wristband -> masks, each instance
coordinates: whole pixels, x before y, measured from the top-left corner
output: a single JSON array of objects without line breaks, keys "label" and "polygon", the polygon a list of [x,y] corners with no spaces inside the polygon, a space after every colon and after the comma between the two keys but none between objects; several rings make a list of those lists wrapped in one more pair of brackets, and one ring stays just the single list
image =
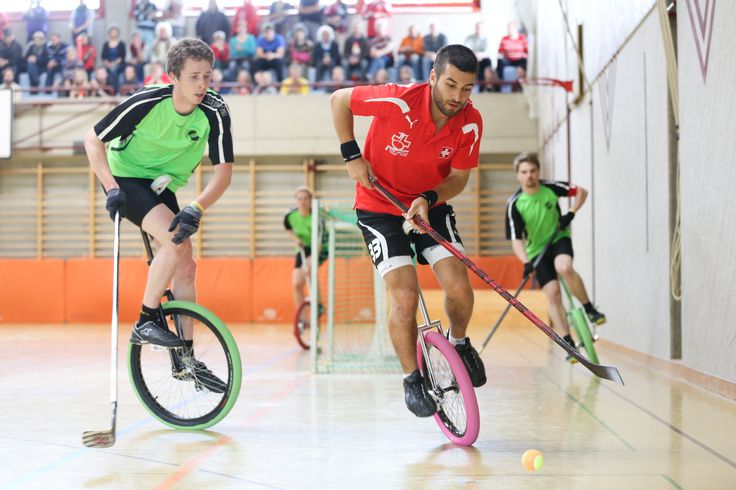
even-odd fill
[{"label": "wristband", "polygon": [[346,163],[359,158],[363,156],[357,142],[354,140],[349,141],[341,144],[340,147],[341,153],[343,158]]},{"label": "wristband", "polygon": [[431,207],[436,204],[438,200],[438,193],[432,190],[428,190],[418,195],[421,197],[428,201],[428,207],[432,208]]},{"label": "wristband", "polygon": [[201,213],[205,212],[203,206],[196,201],[192,201],[190,204],[190,206],[195,208],[196,209]]}]

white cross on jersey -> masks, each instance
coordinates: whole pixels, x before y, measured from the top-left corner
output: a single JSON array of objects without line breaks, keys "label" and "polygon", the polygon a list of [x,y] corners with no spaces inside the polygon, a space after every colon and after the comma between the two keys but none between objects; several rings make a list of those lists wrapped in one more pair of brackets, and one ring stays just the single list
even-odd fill
[{"label": "white cross on jersey", "polygon": [[444,147],[440,153],[439,156],[442,158],[446,158],[450,155],[452,151],[450,148]]}]

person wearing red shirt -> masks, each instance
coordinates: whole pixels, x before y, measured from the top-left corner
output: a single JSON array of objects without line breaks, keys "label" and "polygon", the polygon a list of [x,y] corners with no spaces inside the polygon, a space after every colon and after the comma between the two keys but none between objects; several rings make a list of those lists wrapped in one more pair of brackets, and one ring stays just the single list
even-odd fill
[{"label": "person wearing red shirt", "polygon": [[508,23],[508,35],[503,37],[499,46],[497,69],[498,78],[504,80],[503,72],[505,67],[510,66],[517,67],[519,71],[518,76],[520,78],[525,76],[527,63],[528,51],[528,44],[526,36],[518,31],[518,28],[515,22]]},{"label": "person wearing red shirt", "polygon": [[374,0],[365,6],[365,3],[360,3],[356,6],[356,10],[360,12],[363,17],[367,22],[367,37],[372,38],[378,35],[375,24],[378,19],[388,19],[391,15],[389,10],[390,8],[389,4],[384,0]]},{"label": "person wearing red shirt", "polygon": [[256,7],[253,4],[251,0],[245,0],[242,6],[237,8],[233,17],[232,25],[231,36],[235,36],[237,33],[237,27],[239,22],[245,21],[247,26],[247,31],[252,35],[257,36],[260,34],[259,29],[260,19],[258,15]]},{"label": "person wearing red shirt", "polygon": [[[358,222],[375,266],[385,281],[390,296],[389,331],[404,372],[405,402],[410,411],[420,417],[432,416],[437,410],[435,401],[426,393],[416,360],[418,289],[417,274],[413,264],[410,243],[414,243],[419,263],[429,264],[445,292],[447,313],[450,320],[449,339],[463,360],[474,386],[482,386],[486,381],[484,364],[464,333],[473,310],[473,291],[463,264],[413,224],[412,218],[417,215],[428,221],[434,229],[459,249],[463,250],[452,207],[445,202],[461,193],[467,184],[471,170],[477,166],[483,126],[481,116],[470,100],[478,68],[478,61],[473,51],[462,45],[448,45],[439,51],[428,82],[409,86],[391,84],[340,89],[331,96],[332,117],[348,173],[357,182],[355,205]],[[367,136],[362,154],[354,136],[353,125],[355,115],[374,117]],[[374,189],[369,179],[373,175],[409,208],[405,215]],[[406,234],[403,229],[405,218],[418,233]]]}]

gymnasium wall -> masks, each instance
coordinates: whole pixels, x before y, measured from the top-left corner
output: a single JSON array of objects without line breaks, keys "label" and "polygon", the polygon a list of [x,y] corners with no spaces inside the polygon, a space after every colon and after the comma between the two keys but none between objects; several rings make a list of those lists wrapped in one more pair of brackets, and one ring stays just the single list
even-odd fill
[{"label": "gymnasium wall", "polygon": [[732,189],[736,179],[736,168],[733,163],[736,128],[736,100],[733,95],[736,66],[733,61],[733,54],[736,49],[736,33],[732,28],[736,20],[736,3],[700,0],[678,1],[678,35],[680,106],[680,166],[682,250],[682,279],[683,363],[703,371],[736,382],[736,329],[734,323],[736,304],[733,275],[736,268],[736,212],[736,195]]},{"label": "gymnasium wall", "polygon": [[[570,1],[563,2],[572,25],[573,42],[570,37],[558,2],[539,2],[537,33],[537,75],[576,80],[576,91],[572,96],[557,88],[539,88],[533,96],[538,100],[540,145],[545,157],[545,176],[571,181],[590,190],[589,199],[573,223],[576,267],[582,276],[592,299],[608,317],[608,323],[601,331],[603,338],[661,358],[671,358],[671,329],[669,283],[669,228],[670,196],[667,176],[669,165],[668,107],[665,59],[659,21],[653,2],[622,2],[598,3]],[[578,21],[583,25],[583,55],[586,77],[592,88],[576,104],[572,103],[581,90],[577,75]],[[568,101],[572,107],[568,117]]]}]

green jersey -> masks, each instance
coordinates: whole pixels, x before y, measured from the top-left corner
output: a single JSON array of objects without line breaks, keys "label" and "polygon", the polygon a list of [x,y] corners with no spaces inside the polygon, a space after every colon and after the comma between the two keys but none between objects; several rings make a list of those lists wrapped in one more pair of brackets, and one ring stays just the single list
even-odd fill
[{"label": "green jersey", "polygon": [[311,247],[312,237],[312,217],[311,213],[305,216],[300,213],[297,208],[293,208],[284,217],[284,228],[292,231],[305,247]]},{"label": "green jersey", "polygon": [[[561,214],[558,202],[559,197],[576,196],[577,188],[566,182],[542,180],[539,189],[535,194],[526,194],[520,189],[507,201],[506,216],[506,233],[507,239],[526,239],[526,250],[529,261],[537,256],[552,237],[558,225]],[[565,237],[570,237],[571,233],[569,227],[557,235],[556,242]]]},{"label": "green jersey", "polygon": [[184,115],[177,113],[173,105],[173,85],[154,85],[145,87],[122,102],[94,126],[94,130],[101,141],[109,143],[107,154],[111,171],[114,176],[153,179],[165,173],[174,177],[168,187],[173,192],[186,184],[190,176],[199,164],[207,144],[209,145],[209,156],[213,165],[234,161],[229,111],[226,104],[216,92],[209,90],[202,101],[191,113]]}]

